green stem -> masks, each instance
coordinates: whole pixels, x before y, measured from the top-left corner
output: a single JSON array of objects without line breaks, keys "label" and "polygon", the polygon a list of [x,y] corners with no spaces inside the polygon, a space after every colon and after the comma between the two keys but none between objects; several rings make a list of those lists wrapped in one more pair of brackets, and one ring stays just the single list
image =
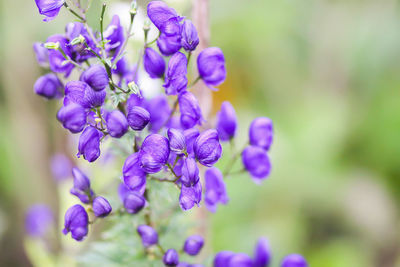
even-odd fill
[{"label": "green stem", "polygon": [[194,86],[201,78],[199,75],[195,80],[188,85],[188,88],[190,88]]},{"label": "green stem", "polygon": [[70,8],[68,4],[65,2],[64,1],[64,6],[66,7],[69,12],[70,12],[80,20],[82,21],[80,22],[86,22],[86,19]]},{"label": "green stem", "polygon": [[102,9],[100,19],[100,23],[101,39],[101,43],[103,49],[104,47],[104,42],[103,29],[103,25],[104,15],[106,7],[106,3],[104,2],[102,5]]},{"label": "green stem", "polygon": [[160,36],[161,32],[159,32],[157,37],[153,40],[152,41],[145,44],[145,47],[147,47],[151,45],[157,41]]}]

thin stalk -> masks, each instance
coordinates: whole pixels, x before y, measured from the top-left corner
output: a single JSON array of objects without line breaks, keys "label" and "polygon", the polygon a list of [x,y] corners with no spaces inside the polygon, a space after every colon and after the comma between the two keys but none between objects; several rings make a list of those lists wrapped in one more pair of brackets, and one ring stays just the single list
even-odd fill
[{"label": "thin stalk", "polygon": [[190,88],[194,86],[201,78],[199,75],[195,80],[188,85],[188,88]]},{"label": "thin stalk", "polygon": [[69,7],[69,5],[65,2],[64,1],[64,5],[69,12],[70,12],[75,16],[82,22],[86,22],[86,19],[82,16],[80,15]]},{"label": "thin stalk", "polygon": [[104,48],[104,44],[103,27],[104,15],[106,7],[106,5],[105,1],[102,5],[102,9],[100,19],[100,23],[101,39],[101,44],[102,48]]}]

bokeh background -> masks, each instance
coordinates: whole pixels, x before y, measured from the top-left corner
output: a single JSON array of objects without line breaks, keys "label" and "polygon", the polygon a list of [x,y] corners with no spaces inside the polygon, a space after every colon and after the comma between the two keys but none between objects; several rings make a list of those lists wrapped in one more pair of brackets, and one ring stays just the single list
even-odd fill
[{"label": "bokeh background", "polygon": [[[275,128],[275,140],[270,154],[273,164],[273,172],[269,179],[257,186],[247,175],[231,177],[227,182],[230,205],[220,207],[217,213],[208,215],[210,229],[207,238],[210,251],[227,250],[251,253],[258,236],[264,236],[269,239],[273,252],[273,266],[278,266],[279,259],[287,253],[303,253],[312,267],[383,267],[400,266],[400,5],[398,0],[307,0],[303,1],[285,0],[210,0],[211,44],[222,48],[227,59],[228,79],[213,96],[213,113],[217,112],[222,101],[230,100],[236,108],[239,119],[238,147],[246,142],[248,125],[253,117],[267,116],[273,119]],[[75,148],[71,148],[66,133],[55,119],[57,104],[45,101],[33,93],[33,84],[41,72],[35,61],[32,42],[43,41],[50,35],[64,30],[64,26],[71,18],[64,9],[53,23],[43,23],[33,0],[1,0],[0,5],[0,229],[0,266],[28,266],[32,264],[27,256],[24,223],[24,212],[32,203],[48,203],[57,215],[64,212],[62,205],[71,181],[60,186],[52,177],[49,167],[49,159],[56,152],[65,151],[74,156]],[[174,7],[190,17],[190,1],[168,1]],[[56,240],[65,239],[59,231]],[[44,258],[42,266],[50,264]],[[93,16],[91,20],[97,24],[97,18]],[[94,0],[93,6],[99,5],[99,1]],[[118,1],[107,1],[113,6]],[[218,164],[224,168],[225,161]]]}]

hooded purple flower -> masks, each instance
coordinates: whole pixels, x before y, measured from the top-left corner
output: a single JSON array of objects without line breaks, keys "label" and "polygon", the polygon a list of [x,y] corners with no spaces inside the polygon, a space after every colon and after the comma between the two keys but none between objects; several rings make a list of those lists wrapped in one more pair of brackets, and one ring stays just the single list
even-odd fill
[{"label": "hooded purple flower", "polygon": [[199,39],[196,28],[190,20],[185,20],[182,27],[182,45],[186,51],[194,51],[199,43]]},{"label": "hooded purple flower", "polygon": [[140,166],[139,152],[130,155],[126,160],[123,166],[123,171],[124,184],[131,190],[138,190],[143,187],[146,183],[146,174],[142,169]]},{"label": "hooded purple flower", "polygon": [[[116,64],[116,68],[111,71],[119,76],[120,78],[118,85],[122,87],[122,81],[124,81],[126,85],[127,84],[133,81],[138,82],[135,79],[136,70],[136,66],[130,66],[129,62],[127,61],[126,57],[122,57]],[[134,94],[130,95],[133,96],[137,96]]]},{"label": "hooded purple flower", "polygon": [[165,80],[163,87],[165,87],[165,91],[167,95],[175,95],[180,92],[186,90],[187,84],[187,59],[184,54],[180,52],[176,52],[169,60]]},{"label": "hooded purple flower", "polygon": [[216,128],[218,132],[221,141],[228,141],[235,136],[237,125],[237,120],[235,110],[231,104],[227,101],[226,101],[222,103],[220,111],[217,115],[217,126]]},{"label": "hooded purple flower", "polygon": [[[67,38],[71,41],[81,35],[84,37],[86,43],[90,48],[98,53],[100,52],[100,48],[96,46],[96,42],[92,38],[86,29],[83,23],[79,22],[72,22],[67,24],[65,30]],[[72,59],[78,62],[83,62],[90,58],[95,57],[93,53],[87,49],[85,44],[81,43],[73,45],[70,43],[71,50],[73,51]]]},{"label": "hooded purple flower", "polygon": [[26,214],[25,224],[25,228],[27,232],[30,236],[37,237],[43,237],[47,233],[49,229],[54,223],[54,218],[53,214],[51,210],[47,205],[40,204],[36,204],[31,206],[28,210]]},{"label": "hooded purple flower", "polygon": [[226,205],[229,199],[226,192],[226,186],[223,180],[223,176],[219,169],[214,167],[210,167],[212,168],[207,169],[205,173],[205,203],[207,208],[212,212],[216,212],[218,202]]},{"label": "hooded purple flower", "polygon": [[168,99],[167,99],[166,95],[160,95],[150,100],[146,103],[146,109],[150,114],[150,129],[152,132],[156,132],[160,130],[160,128],[164,126],[168,119],[171,113],[171,109],[168,103]]},{"label": "hooded purple flower", "polygon": [[123,204],[127,212],[131,214],[135,214],[142,210],[146,203],[146,202],[143,196],[142,196],[136,192],[132,191],[128,191],[124,196],[123,200]]},{"label": "hooded purple flower", "polygon": [[109,202],[104,197],[98,196],[93,201],[93,211],[96,217],[105,217],[109,215],[112,210],[112,208]]},{"label": "hooded purple flower", "polygon": [[104,90],[100,91],[96,91],[91,88],[87,83],[80,81],[71,81],[66,84],[65,89],[65,95],[64,104],[72,102],[76,103],[80,105],[85,108],[89,108],[98,107],[104,103],[106,95],[106,91]]},{"label": "hooded purple flower", "polygon": [[49,57],[47,47],[46,49],[42,43],[35,42],[37,43],[34,43],[33,47],[36,57],[37,61],[39,65],[44,67],[48,66]]},{"label": "hooded purple flower", "polygon": [[147,12],[148,16],[153,23],[159,30],[160,32],[165,34],[169,36],[180,34],[181,30],[180,21],[183,19],[177,15],[176,11],[172,8],[168,7],[164,2],[160,1],[151,1],[147,7]]},{"label": "hooded purple flower", "polygon": [[269,265],[271,257],[271,252],[268,241],[264,238],[260,238],[257,243],[254,252],[254,267],[266,267]]},{"label": "hooded purple flower", "polygon": [[163,257],[163,263],[167,266],[177,266],[179,262],[179,256],[178,252],[174,249],[168,249],[165,253]]},{"label": "hooded purple flower", "polygon": [[98,91],[105,89],[109,82],[109,80],[108,75],[106,70],[103,65],[95,64],[97,65],[93,65],[83,72],[80,78],[80,80],[87,83],[93,90]]},{"label": "hooded purple flower", "polygon": [[42,20],[47,22],[53,20],[58,14],[65,1],[66,0],[35,0],[37,6],[40,14],[45,16],[46,17]]},{"label": "hooded purple flower", "polygon": [[174,152],[178,155],[182,155],[185,153],[186,149],[186,144],[184,135],[178,130],[171,128],[167,130],[167,133],[168,137],[170,146],[170,150]]},{"label": "hooded purple flower", "polygon": [[288,255],[282,260],[281,267],[308,267],[308,264],[302,255],[296,254],[292,254]]},{"label": "hooded purple flower", "polygon": [[105,45],[106,50],[109,52],[114,52],[114,54],[117,54],[123,43],[125,39],[124,34],[124,30],[120,23],[120,20],[118,15],[114,15],[111,22],[110,23],[107,28],[104,32],[103,36],[108,41]]},{"label": "hooded purple flower", "polygon": [[159,49],[160,52],[165,56],[170,56],[174,54],[179,51],[182,46],[181,43],[181,36],[179,35],[168,36],[162,33],[158,39],[157,40],[157,45]]},{"label": "hooded purple flower", "polygon": [[198,100],[196,98],[191,92],[186,91],[182,93],[181,93],[178,98],[180,111],[181,115],[180,120],[183,127],[187,128],[191,128],[197,124],[199,124],[200,125],[203,118],[202,115]]},{"label": "hooded purple flower", "polygon": [[187,210],[191,209],[196,203],[199,207],[199,203],[201,202],[202,192],[202,188],[201,183],[199,180],[196,184],[191,187],[187,187],[183,184],[182,183],[181,193],[179,199],[180,205],[183,210]]},{"label": "hooded purple flower", "polygon": [[189,237],[185,241],[183,249],[185,253],[189,254],[187,255],[195,256],[199,253],[202,248],[204,244],[204,240],[201,236],[197,235],[193,235]]},{"label": "hooded purple flower", "polygon": [[44,97],[48,99],[58,98],[62,96],[62,92],[63,86],[62,84],[56,75],[52,73],[49,73],[45,75],[38,78],[34,85],[34,89],[35,93]]},{"label": "hooded purple flower", "polygon": [[222,252],[217,253],[214,259],[213,264],[214,267],[230,267],[229,262],[231,258],[236,254],[230,251],[220,251]]},{"label": "hooded purple flower", "polygon": [[191,128],[186,130],[185,129],[184,133],[187,149],[187,153],[190,155],[194,155],[193,150],[193,146],[195,141],[200,134],[198,129],[194,128]]},{"label": "hooded purple flower", "polygon": [[[66,78],[67,77],[69,76],[74,67],[75,66],[71,63],[66,63],[65,60],[66,60],[60,51],[56,50],[49,50],[49,63],[51,71],[58,73],[64,73]],[[59,43],[60,47],[64,52],[64,53],[70,57],[72,57],[72,53],[71,48],[70,48],[68,39],[63,36],[63,35],[58,34],[50,36],[47,40],[47,42]]]},{"label": "hooded purple flower", "polygon": [[69,177],[71,173],[72,169],[72,167],[70,159],[66,156],[63,154],[59,153],[52,156],[50,165],[53,178],[54,178],[59,181],[63,180]]},{"label": "hooded purple flower", "polygon": [[154,50],[153,48],[147,47],[145,50],[144,56],[143,57],[144,67],[146,71],[150,76],[152,78],[159,78],[163,77],[165,70],[165,63],[163,57]]},{"label": "hooded purple flower", "polygon": [[224,82],[226,77],[225,61],[223,53],[220,48],[215,47],[211,47],[203,50],[199,55],[197,59],[197,65],[200,76],[209,88],[213,89]]},{"label": "hooded purple flower", "polygon": [[265,150],[259,147],[253,146],[249,146],[243,150],[242,155],[242,161],[244,166],[254,179],[256,181],[260,181],[268,177],[270,173],[271,169],[271,164],[268,156]]},{"label": "hooded purple flower", "polygon": [[167,163],[170,151],[168,139],[158,134],[151,134],[146,137],[142,144],[139,156],[140,158],[140,164],[144,171],[148,173],[154,173],[159,172],[166,163]]},{"label": "hooded purple flower", "polygon": [[65,235],[71,232],[71,234],[72,238],[78,241],[81,241],[87,235],[88,231],[88,225],[89,221],[88,219],[88,215],[86,211],[81,205],[78,204],[73,206],[68,209],[65,215],[65,219],[63,233]]},{"label": "hooded purple flower", "polygon": [[127,120],[129,125],[132,129],[136,131],[140,131],[144,129],[146,127],[150,120],[150,113],[145,109],[139,106],[130,106],[130,104],[127,108]]},{"label": "hooded purple flower", "polygon": [[196,162],[194,158],[188,157],[183,160],[183,164],[181,169],[182,175],[181,179],[180,180],[185,186],[189,187],[195,185],[199,180],[200,179],[199,174],[199,170]]},{"label": "hooded purple flower", "polygon": [[106,115],[106,123],[108,132],[111,136],[115,138],[119,138],[121,137],[127,132],[128,128],[128,122],[125,116],[121,111],[117,110],[114,110]]},{"label": "hooded purple flower", "polygon": [[68,129],[72,133],[77,133],[81,132],[84,128],[86,124],[87,120],[87,114],[85,110],[82,106],[79,105],[74,103],[71,103],[62,107],[61,107],[57,114],[57,119],[62,123],[64,128]]},{"label": "hooded purple flower", "polygon": [[254,265],[253,261],[247,254],[241,253],[235,253],[229,260],[229,267],[253,267]]},{"label": "hooded purple flower", "polygon": [[94,194],[90,186],[90,181],[88,177],[76,167],[75,166],[72,170],[72,174],[74,179],[73,186],[73,187],[70,191],[70,193],[76,196],[80,199],[81,202],[86,204],[90,203],[91,199],[94,195]]},{"label": "hooded purple flower", "polygon": [[137,229],[137,231],[140,236],[141,237],[143,246],[147,248],[158,243],[158,235],[156,231],[150,226],[146,225],[139,225]]},{"label": "hooded purple flower", "polygon": [[100,139],[102,135],[97,129],[91,126],[88,126],[82,133],[79,139],[78,150],[79,151],[77,155],[79,158],[81,154],[88,162],[92,162],[96,160],[100,155]]},{"label": "hooded purple flower", "polygon": [[251,124],[249,130],[249,136],[250,144],[256,146],[260,147],[268,151],[273,141],[273,124],[271,119],[264,117],[260,117],[255,119],[254,119]]},{"label": "hooded purple flower", "polygon": [[209,129],[200,134],[197,138],[194,144],[193,148],[197,159],[201,164],[205,166],[210,167],[218,161],[221,156],[222,152],[222,148],[219,142],[218,132],[213,129]]}]

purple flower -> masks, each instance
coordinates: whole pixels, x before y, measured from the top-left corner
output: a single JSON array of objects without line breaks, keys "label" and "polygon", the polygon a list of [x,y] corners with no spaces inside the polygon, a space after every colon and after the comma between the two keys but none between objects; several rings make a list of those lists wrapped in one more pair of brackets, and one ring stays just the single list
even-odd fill
[{"label": "purple flower", "polygon": [[178,130],[171,128],[167,130],[167,133],[168,137],[170,146],[170,150],[174,152],[178,155],[182,155],[185,153],[186,149],[186,144],[184,135]]},{"label": "purple flower", "polygon": [[127,120],[129,125],[132,129],[136,131],[140,131],[144,129],[146,127],[150,120],[150,113],[145,109],[139,106],[128,106],[127,116]]},{"label": "purple flower", "polygon": [[106,70],[103,65],[95,64],[97,65],[93,65],[83,72],[80,78],[80,80],[87,83],[93,90],[98,91],[105,89],[109,82],[109,80],[108,75]]},{"label": "purple flower", "polygon": [[153,133],[158,131],[164,126],[168,119],[171,113],[171,109],[168,103],[168,99],[167,99],[166,95],[159,95],[146,103],[146,109],[150,114],[150,129]]},{"label": "purple flower", "polygon": [[180,24],[181,18],[179,17],[174,9],[168,7],[164,2],[160,1],[151,1],[147,7],[147,12],[148,16],[153,23],[159,30],[160,32],[165,34],[169,36],[180,34],[181,28]]},{"label": "purple flower", "polygon": [[187,149],[187,153],[190,155],[194,155],[193,150],[193,146],[195,141],[200,134],[198,129],[194,128],[191,128],[186,130],[185,129],[184,133]]},{"label": "purple flower", "polygon": [[213,129],[209,129],[200,134],[197,138],[194,144],[193,148],[197,159],[201,164],[205,166],[210,167],[218,161],[221,156],[222,152],[222,148],[219,142],[218,132]]},{"label": "purple flower", "polygon": [[77,133],[81,132],[84,128],[86,124],[87,120],[87,114],[85,110],[82,106],[79,105],[74,103],[71,103],[62,107],[61,107],[57,114],[57,118],[62,124],[64,128],[68,129],[72,133]]},{"label": "purple flower", "polygon": [[93,201],[93,211],[96,217],[105,217],[110,214],[110,213],[112,210],[112,208],[109,202],[104,197],[98,196]]},{"label": "purple flower", "polygon": [[127,119],[123,113],[118,110],[114,110],[106,115],[106,123],[108,132],[111,136],[115,138],[119,138],[121,137],[127,132],[128,128],[128,123]]},{"label": "purple flower", "polygon": [[181,115],[180,120],[183,127],[187,128],[191,128],[197,124],[201,124],[202,119],[203,119],[199,103],[195,96],[190,92],[184,91],[186,92],[181,93],[178,98],[180,111]]},{"label": "purple flower", "polygon": [[114,15],[111,22],[110,23],[107,28],[104,32],[103,36],[108,41],[105,45],[106,50],[109,52],[114,52],[114,55],[118,53],[125,39],[124,34],[124,30],[120,23],[120,20],[118,15]]},{"label": "purple flower", "polygon": [[152,78],[159,78],[163,77],[165,70],[165,63],[163,57],[154,50],[153,48],[147,47],[144,54],[143,59],[144,63],[144,67],[146,71],[150,76]]},{"label": "purple flower", "polygon": [[78,197],[82,203],[88,204],[91,200],[94,195],[93,191],[91,189],[90,185],[90,181],[88,177],[76,167],[75,166],[72,170],[73,178],[74,178],[73,187],[70,191],[70,193]]},{"label": "purple flower", "polygon": [[60,181],[65,179],[69,177],[71,173],[72,169],[71,162],[69,158],[63,154],[58,153],[60,154],[56,154],[51,157],[51,165],[50,163],[52,175],[55,179]]},{"label": "purple flower", "polygon": [[229,260],[229,267],[253,267],[253,261],[247,254],[241,253],[235,253]]},{"label": "purple flower", "polygon": [[271,257],[271,252],[268,241],[264,238],[260,238],[257,243],[254,252],[254,267],[266,267],[269,265]]},{"label": "purple flower", "polygon": [[138,152],[130,155],[126,160],[123,166],[123,171],[124,184],[131,190],[137,190],[143,187],[146,183],[146,173],[141,169],[140,164],[139,158],[139,154]]},{"label": "purple flower", "polygon": [[281,263],[281,267],[308,267],[308,264],[302,255],[296,254],[291,254],[289,255],[288,255],[283,259]]},{"label": "purple flower", "polygon": [[135,214],[142,210],[146,203],[146,202],[143,196],[142,196],[136,192],[130,191],[124,195],[123,202],[123,204],[127,212],[131,214]]},{"label": "purple flower", "polygon": [[34,89],[35,93],[44,97],[48,99],[58,98],[62,96],[62,90],[63,86],[62,84],[56,75],[52,73],[50,73],[45,75],[38,78],[34,85]]},{"label": "purple flower", "polygon": [[186,90],[187,84],[187,59],[184,54],[180,52],[176,52],[170,59],[168,63],[168,66],[165,79],[165,82],[163,86],[167,95],[175,95],[180,92]]},{"label": "purple flower", "polygon": [[97,129],[91,126],[88,126],[82,133],[79,139],[78,150],[79,151],[77,155],[79,158],[81,154],[88,162],[92,162],[96,160],[100,155],[100,139],[102,135]]},{"label": "purple flower", "polygon": [[155,173],[161,170],[162,168],[167,162],[170,152],[168,139],[158,134],[151,134],[146,137],[142,144],[139,156],[140,158],[140,162],[141,166],[145,172],[150,173]]},{"label": "purple flower", "polygon": [[215,87],[221,84],[225,81],[226,76],[225,61],[223,53],[220,48],[215,47],[211,47],[203,50],[199,55],[197,59],[197,65],[200,76],[209,88],[214,89],[213,87]]},{"label": "purple flower", "polygon": [[229,200],[226,192],[226,188],[225,183],[223,180],[223,176],[219,169],[214,167],[210,167],[212,168],[207,169],[205,173],[205,202],[206,206],[211,212],[215,212],[217,208],[217,203],[226,204]]},{"label": "purple flower", "polygon": [[179,256],[178,252],[174,249],[168,249],[165,253],[163,257],[163,263],[167,266],[177,266],[179,262]]},{"label": "purple flower", "polygon": [[217,115],[217,126],[216,128],[220,137],[221,141],[228,141],[235,136],[235,134],[237,126],[237,120],[235,110],[231,104],[230,102],[226,101],[222,103],[220,111]]},{"label": "purple flower", "polygon": [[243,150],[242,155],[242,161],[244,166],[254,179],[254,180],[258,182],[265,178],[269,176],[271,169],[271,164],[268,156],[265,150],[259,147],[253,146],[249,146]]},{"label": "purple flower", "polygon": [[42,43],[35,42],[37,43],[34,43],[33,48],[36,55],[36,58],[39,65],[44,67],[48,66],[49,57],[47,47],[46,49]]},{"label": "purple flower", "polygon": [[42,237],[48,232],[49,228],[53,225],[54,221],[54,217],[52,212],[50,208],[46,205],[40,204],[35,204],[30,207],[26,214],[25,223],[25,227],[27,232],[30,236],[37,237]]},{"label": "purple flower", "polygon": [[85,108],[90,108],[97,107],[101,106],[104,102],[106,95],[106,91],[104,90],[100,91],[96,91],[91,88],[87,83],[80,81],[71,81],[66,84],[65,89],[65,95],[64,104],[67,103],[73,102],[78,104]]},{"label": "purple flower", "polygon": [[42,20],[45,21],[50,21],[54,19],[58,14],[65,1],[66,0],[35,0],[37,6],[40,14],[45,16],[46,17]]},{"label": "purple flower", "polygon": [[236,254],[230,251],[220,251],[222,252],[217,253],[214,259],[213,264],[214,267],[230,267],[229,262],[231,258]]},{"label": "purple flower", "polygon": [[201,236],[197,235],[193,235],[189,237],[185,240],[184,247],[183,249],[188,255],[195,256],[199,253],[202,248],[204,244],[204,240]]},{"label": "purple flower", "polygon": [[187,187],[183,184],[182,183],[181,193],[179,199],[180,205],[183,210],[188,210],[192,208],[196,203],[198,206],[201,201],[202,193],[202,187],[200,181],[195,184],[195,185],[191,187]]},{"label": "purple flower", "polygon": [[[81,35],[84,37],[86,43],[90,48],[98,53],[100,52],[100,48],[96,46],[96,42],[92,39],[90,35],[86,29],[83,23],[79,22],[72,22],[67,24],[65,30],[67,38],[71,41]],[[73,51],[72,58],[74,60],[77,62],[83,62],[88,59],[96,56],[92,52],[87,49],[85,44],[82,43],[73,45],[70,43],[71,50]]]},{"label": "purple flower", "polygon": [[162,33],[161,34],[160,36],[157,40],[157,45],[159,49],[160,52],[165,56],[170,56],[174,54],[179,51],[182,46],[181,43],[181,37],[180,35],[176,35],[168,36]]},{"label": "purple flower", "polygon": [[185,20],[182,27],[182,45],[186,51],[194,51],[199,43],[199,39],[196,28],[190,20]]},{"label": "purple flower", "polygon": [[[49,53],[49,63],[51,71],[58,73],[65,73],[65,76],[68,77],[75,66],[71,63],[66,63],[65,60],[66,60],[60,51],[56,50],[50,50]],[[58,35],[53,35],[48,38],[46,42],[50,42],[59,43],[60,47],[64,52],[64,53],[70,57],[72,57],[72,52],[70,48],[68,39],[63,36],[64,35],[56,34]]]},{"label": "purple flower", "polygon": [[65,235],[71,232],[71,234],[72,238],[78,241],[81,241],[87,235],[88,231],[88,215],[86,211],[81,205],[78,204],[73,206],[68,209],[65,215],[65,219],[63,233]]},{"label": "purple flower", "polygon": [[265,117],[261,117],[253,120],[250,126],[249,131],[249,136],[250,144],[256,146],[260,147],[268,151],[273,141],[273,124],[271,119]]},{"label": "purple flower", "polygon": [[199,174],[199,170],[196,162],[194,158],[188,157],[183,160],[183,164],[181,169],[182,175],[180,179],[181,182],[187,187],[189,187],[195,185],[199,180],[200,179]]},{"label": "purple flower", "polygon": [[158,243],[158,235],[156,231],[150,226],[146,225],[139,225],[137,229],[137,231],[140,236],[141,237],[143,246],[147,248]]}]

